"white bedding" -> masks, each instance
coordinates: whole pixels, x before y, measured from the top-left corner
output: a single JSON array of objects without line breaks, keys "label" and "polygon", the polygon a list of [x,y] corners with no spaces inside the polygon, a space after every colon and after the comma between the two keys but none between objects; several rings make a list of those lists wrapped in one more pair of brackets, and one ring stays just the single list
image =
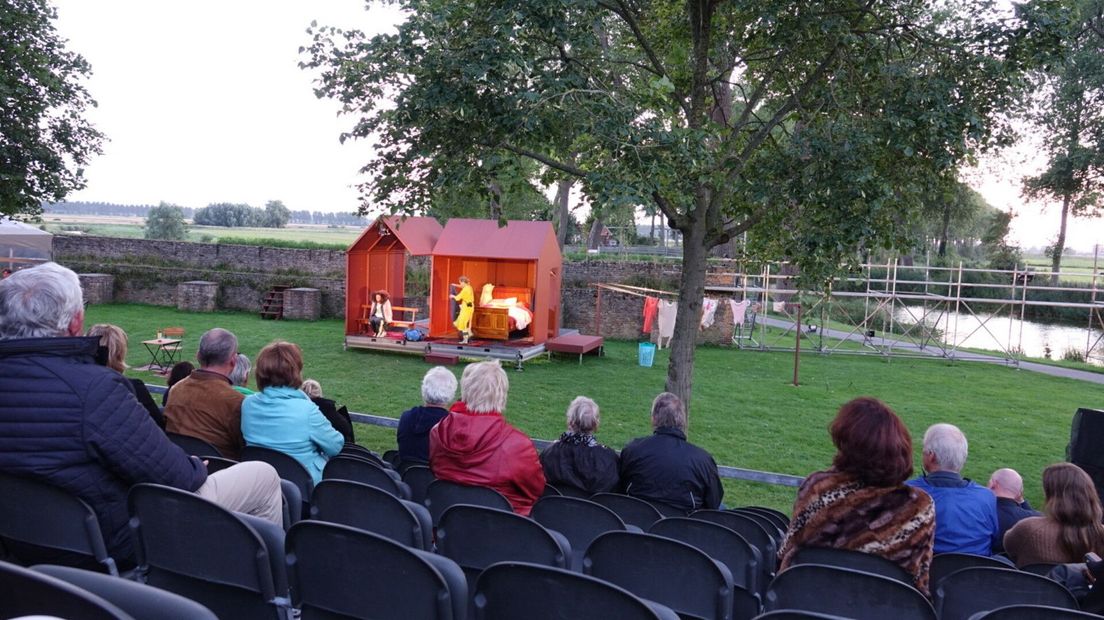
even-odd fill
[{"label": "white bedding", "polygon": [[518,305],[516,297],[501,299],[495,299],[484,305],[491,307],[506,308],[509,316],[514,319],[517,331],[527,328],[531,322],[532,318],[532,313],[527,309]]}]

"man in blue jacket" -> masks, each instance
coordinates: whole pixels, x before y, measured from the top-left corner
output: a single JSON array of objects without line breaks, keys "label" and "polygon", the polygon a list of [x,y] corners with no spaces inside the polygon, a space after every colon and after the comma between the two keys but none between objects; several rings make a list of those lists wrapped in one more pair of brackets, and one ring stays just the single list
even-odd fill
[{"label": "man in blue jacket", "polygon": [[962,431],[951,424],[934,424],[924,434],[922,462],[925,474],[907,483],[921,489],[932,497],[936,512],[936,528],[933,553],[957,552],[986,556],[990,555],[999,530],[996,497],[989,489],[961,476],[968,452],[968,443]]},{"label": "man in blue jacket", "polygon": [[99,338],[82,338],[84,311],[79,280],[74,272],[51,262],[18,272],[0,282],[0,471],[46,481],[79,496],[95,510],[110,555],[125,562],[132,556],[126,499],[130,486],[147,481],[188,490],[225,507],[280,523],[282,509],[279,477],[272,467],[262,463],[244,463],[208,476],[205,465],[170,442],[135,397],[121,374],[94,363]]}]

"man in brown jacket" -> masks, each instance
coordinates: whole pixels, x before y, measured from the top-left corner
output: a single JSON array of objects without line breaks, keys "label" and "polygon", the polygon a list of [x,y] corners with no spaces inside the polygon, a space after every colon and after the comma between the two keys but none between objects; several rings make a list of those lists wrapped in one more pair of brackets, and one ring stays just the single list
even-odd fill
[{"label": "man in brown jacket", "polygon": [[189,376],[172,387],[169,399],[164,411],[166,422],[166,431],[203,439],[217,448],[223,457],[237,460],[244,443],[241,428],[241,406],[244,396],[233,388],[228,377],[234,368],[238,351],[236,336],[223,328],[215,328],[208,331],[201,337],[197,357],[200,367]]}]

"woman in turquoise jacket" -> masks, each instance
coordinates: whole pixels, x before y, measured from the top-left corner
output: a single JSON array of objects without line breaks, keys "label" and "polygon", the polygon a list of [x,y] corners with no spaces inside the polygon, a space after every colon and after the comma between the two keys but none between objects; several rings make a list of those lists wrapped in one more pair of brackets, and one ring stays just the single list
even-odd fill
[{"label": "woman in turquoise jacket", "polygon": [[308,470],[316,483],[321,482],[323,470],[329,458],[338,454],[344,445],[344,438],[331,424],[307,395],[297,389],[302,383],[303,361],[301,351],[297,345],[279,340],[264,347],[256,358],[255,375],[258,392],[245,398],[242,404],[242,431],[246,444],[273,449],[292,456]]}]

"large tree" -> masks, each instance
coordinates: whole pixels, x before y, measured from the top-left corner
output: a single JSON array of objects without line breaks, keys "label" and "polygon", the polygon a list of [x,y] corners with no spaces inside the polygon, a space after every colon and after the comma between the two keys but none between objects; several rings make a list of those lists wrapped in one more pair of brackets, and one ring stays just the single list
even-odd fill
[{"label": "large tree", "polygon": [[144,236],[147,239],[184,240],[187,236],[187,225],[185,221],[183,209],[179,206],[162,202],[157,206],[150,208],[146,217]]},{"label": "large tree", "polygon": [[56,10],[45,0],[0,0],[0,214],[40,214],[42,201],[60,202],[70,191],[84,187],[82,168],[92,156],[99,153],[102,136],[84,117],[86,110],[95,104],[80,81],[91,72],[88,63],[79,55],[66,49],[65,42],[55,30]]},{"label": "large tree", "polygon": [[407,212],[431,203],[434,195],[488,160],[510,154],[538,161],[552,174],[576,179],[596,211],[652,204],[683,237],[683,270],[666,387],[689,402],[695,343],[704,290],[706,258],[711,248],[747,231],[746,250],[759,258],[789,256],[806,280],[822,281],[860,248],[905,243],[925,188],[992,137],[991,118],[1006,104],[1015,70],[1008,66],[1015,22],[1001,17],[985,2],[959,4],[934,0],[754,0],[400,0],[406,19],[395,32],[372,37],[328,27],[314,28],[304,67],[321,71],[316,94],[338,100],[357,121],[346,137],[372,139],[376,153],[363,169],[369,178],[362,187],[365,204]]}]

